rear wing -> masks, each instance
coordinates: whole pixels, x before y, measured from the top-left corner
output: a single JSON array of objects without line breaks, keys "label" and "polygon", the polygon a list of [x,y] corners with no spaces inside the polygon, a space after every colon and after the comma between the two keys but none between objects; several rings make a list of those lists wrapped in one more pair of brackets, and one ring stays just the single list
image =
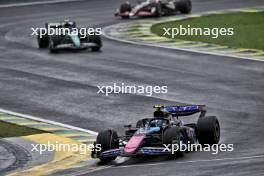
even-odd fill
[{"label": "rear wing", "polygon": [[154,113],[154,117],[157,117],[163,114],[164,117],[166,113],[167,114],[170,114],[175,117],[182,116],[187,116],[192,115],[196,113],[201,113],[200,116],[205,116],[206,110],[206,106],[204,105],[192,105],[174,106],[168,106],[158,105],[154,105],[154,107],[156,110]]}]

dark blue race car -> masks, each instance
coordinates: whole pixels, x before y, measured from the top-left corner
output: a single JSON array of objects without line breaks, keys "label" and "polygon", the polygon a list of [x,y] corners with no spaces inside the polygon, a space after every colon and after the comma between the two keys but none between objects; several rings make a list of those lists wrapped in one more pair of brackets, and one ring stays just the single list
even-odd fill
[{"label": "dark blue race car", "polygon": [[[218,119],[214,116],[206,116],[206,112],[205,105],[170,106],[155,105],[156,110],[153,118],[140,119],[137,123],[135,128],[130,125],[125,126],[127,129],[124,136],[118,136],[115,130],[110,129],[99,132],[95,145],[101,145],[101,151],[92,151],[92,158],[99,158],[101,161],[108,162],[115,159],[118,156],[152,155],[167,155],[174,156],[178,154],[183,154],[183,151],[177,150],[172,152],[172,148],[166,147],[175,144],[179,145],[184,144],[195,144],[199,142],[202,146],[206,144],[209,145],[218,144],[220,137],[220,127]],[[192,115],[198,113],[200,113],[197,123],[190,123],[186,124],[178,117]]]}]

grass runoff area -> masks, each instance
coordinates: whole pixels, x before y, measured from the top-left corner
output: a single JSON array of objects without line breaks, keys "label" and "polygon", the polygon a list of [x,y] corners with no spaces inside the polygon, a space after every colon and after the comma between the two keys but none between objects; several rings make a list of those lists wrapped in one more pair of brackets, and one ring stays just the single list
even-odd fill
[{"label": "grass runoff area", "polygon": [[25,136],[34,134],[38,134],[43,133],[43,131],[35,129],[22,126],[19,126],[14,124],[8,123],[1,121],[0,122],[0,138],[12,137]]},{"label": "grass runoff area", "polygon": [[[184,40],[202,42],[211,43],[233,47],[240,48],[244,48],[257,49],[264,50],[264,12],[251,13],[249,12],[235,12],[233,13],[221,14],[204,16],[196,18],[192,18],[184,20],[156,24],[152,26],[151,30],[153,33],[173,39],[180,39]],[[200,28],[205,31],[206,28],[210,28],[211,35],[174,35],[176,36],[168,35],[164,35],[165,29],[172,28],[180,28],[181,26],[188,29],[188,24],[190,28]],[[226,28],[227,30],[233,28],[233,36],[231,31],[225,35],[219,35],[219,28]],[[218,37],[212,35],[214,28],[218,28]]]}]

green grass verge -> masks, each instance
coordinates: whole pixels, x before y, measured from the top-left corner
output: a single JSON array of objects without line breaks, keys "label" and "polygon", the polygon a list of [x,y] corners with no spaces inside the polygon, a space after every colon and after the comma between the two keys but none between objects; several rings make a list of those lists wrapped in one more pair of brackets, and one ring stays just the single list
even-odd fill
[{"label": "green grass verge", "polygon": [[17,125],[0,121],[0,138],[13,137],[21,136],[25,136],[29,135],[36,134],[44,133],[44,131],[39,130],[22,126]]},{"label": "green grass verge", "polygon": [[[209,36],[202,35],[202,36],[187,35],[181,36],[177,35],[174,39],[180,39],[184,40],[211,43],[240,48],[247,48],[264,50],[264,12],[253,13],[245,12],[235,12],[233,13],[221,14],[215,15],[203,16],[201,17],[188,19],[180,21],[175,21],[164,23],[155,24],[151,27],[151,31],[156,34],[161,36],[165,33],[163,28],[178,28],[181,26],[187,28],[189,24],[191,28],[209,28],[211,29],[214,28],[234,28],[234,35],[230,36],[220,36],[220,34],[218,38],[212,38],[213,35]],[[173,38],[169,35],[166,35],[167,38]]]}]

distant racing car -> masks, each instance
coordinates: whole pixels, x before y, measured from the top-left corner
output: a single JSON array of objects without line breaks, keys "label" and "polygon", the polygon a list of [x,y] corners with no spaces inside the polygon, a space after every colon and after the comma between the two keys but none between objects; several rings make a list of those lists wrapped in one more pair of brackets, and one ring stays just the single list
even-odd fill
[{"label": "distant racing car", "polygon": [[119,16],[125,19],[125,18],[136,17],[134,16],[141,17],[158,17],[175,14],[176,12],[180,12],[184,14],[186,14],[190,13],[192,9],[192,5],[191,0],[147,0],[143,1],[140,1],[137,5],[133,6],[128,2],[122,4],[115,14],[115,16]]},{"label": "distant racing car", "polygon": [[[175,156],[184,152],[178,150],[174,153],[170,150],[165,150],[164,145],[186,143],[195,144],[199,142],[202,146],[206,144],[210,146],[219,142],[220,138],[220,127],[218,119],[214,116],[205,116],[206,112],[205,105],[170,106],[165,106],[155,105],[156,110],[153,118],[146,118],[139,120],[136,124],[136,128],[130,125],[124,126],[128,128],[123,136],[118,136],[116,131],[111,129],[104,130],[99,133],[96,140],[95,145],[101,145],[101,151],[92,151],[92,158],[98,158],[105,163],[116,159],[117,156],[126,156],[124,157],[142,155],[164,155]],[[192,115],[198,113],[200,113],[197,123],[190,123],[186,124],[178,117]]]},{"label": "distant racing car", "polygon": [[89,48],[93,51],[99,51],[102,46],[102,43],[100,35],[84,35],[79,32],[75,32],[74,34],[73,29],[77,29],[76,27],[76,23],[75,21],[65,20],[66,21],[58,22],[53,22],[47,23],[46,22],[45,27],[48,31],[49,28],[58,29],[56,30],[61,29],[61,31],[65,31],[64,33],[56,34],[48,35],[48,33],[45,33],[47,34],[41,36],[39,31],[37,38],[39,48],[49,48],[50,52],[52,53],[57,52],[60,50],[70,49],[73,50],[87,49]]}]

